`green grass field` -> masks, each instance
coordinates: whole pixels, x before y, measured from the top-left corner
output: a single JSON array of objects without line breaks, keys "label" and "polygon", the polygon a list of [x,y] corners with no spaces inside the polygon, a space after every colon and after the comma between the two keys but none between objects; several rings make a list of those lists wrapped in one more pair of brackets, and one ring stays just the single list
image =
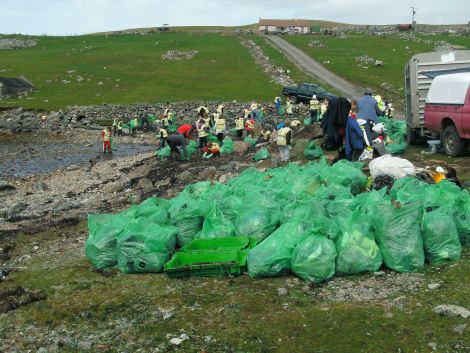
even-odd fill
[{"label": "green grass field", "polygon": [[[208,100],[228,100],[249,101],[253,99],[260,100],[270,100],[280,92],[280,87],[272,83],[267,75],[258,68],[250,56],[247,49],[240,45],[238,37],[229,35],[168,33],[142,36],[129,35],[115,36],[40,37],[37,47],[26,49],[2,51],[0,58],[0,75],[7,77],[16,77],[22,74],[32,81],[38,92],[20,100],[7,99],[0,102],[0,106],[20,106],[37,109],[59,109],[71,105],[81,105],[111,103],[125,104],[143,102],[161,102],[199,99]],[[160,56],[170,50],[199,50],[191,60],[174,61],[162,60]],[[76,81],[79,76],[83,78],[81,82]]]},{"label": "green grass field", "polygon": [[[330,61],[325,66],[329,69],[352,82],[362,86],[370,86],[385,97],[394,101],[403,99],[403,73],[406,62],[414,55],[418,53],[433,51],[433,45],[401,40],[397,35],[377,36],[347,33],[348,39],[319,36],[288,36],[284,38],[320,62]],[[470,48],[470,37],[452,37],[448,35],[441,35],[437,36],[422,36],[426,39],[444,40],[452,44],[461,45]],[[367,55],[385,63],[383,67],[377,67],[373,65],[359,65],[354,58],[363,55]],[[307,45],[311,40],[317,40],[326,44],[328,48],[312,48]],[[388,92],[382,87],[383,83],[387,83],[393,87],[393,92]]]}]

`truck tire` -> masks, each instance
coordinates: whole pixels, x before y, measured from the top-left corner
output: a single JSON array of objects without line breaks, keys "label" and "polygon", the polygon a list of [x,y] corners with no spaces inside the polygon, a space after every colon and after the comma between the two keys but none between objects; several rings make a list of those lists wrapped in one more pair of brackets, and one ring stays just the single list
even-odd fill
[{"label": "truck tire", "polygon": [[448,125],[444,130],[441,136],[441,141],[445,151],[449,156],[455,157],[461,155],[465,151],[466,147],[466,141],[461,139],[454,125]]},{"label": "truck tire", "polygon": [[289,98],[292,103],[293,104],[297,104],[298,100],[298,97],[296,96],[290,96]]}]

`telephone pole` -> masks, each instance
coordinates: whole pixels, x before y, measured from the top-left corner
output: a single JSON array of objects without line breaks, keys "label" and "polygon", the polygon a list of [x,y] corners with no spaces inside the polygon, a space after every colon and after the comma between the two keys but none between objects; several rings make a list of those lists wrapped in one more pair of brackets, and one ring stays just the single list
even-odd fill
[{"label": "telephone pole", "polygon": [[416,24],[415,20],[415,16],[417,7],[412,6],[410,7],[412,10],[412,30],[415,31]]}]

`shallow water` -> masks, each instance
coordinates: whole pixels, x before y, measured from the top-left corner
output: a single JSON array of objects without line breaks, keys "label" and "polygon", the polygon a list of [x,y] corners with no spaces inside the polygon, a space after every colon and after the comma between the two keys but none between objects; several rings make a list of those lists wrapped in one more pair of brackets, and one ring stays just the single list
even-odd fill
[{"label": "shallow water", "polygon": [[97,162],[103,160],[116,159],[144,152],[155,151],[157,146],[137,144],[118,144],[113,147],[113,154],[102,154],[102,144],[92,146],[61,144],[12,143],[0,143],[0,149],[1,153],[0,160],[0,178],[11,177],[22,177],[49,172],[72,165],[88,165],[91,159]]}]

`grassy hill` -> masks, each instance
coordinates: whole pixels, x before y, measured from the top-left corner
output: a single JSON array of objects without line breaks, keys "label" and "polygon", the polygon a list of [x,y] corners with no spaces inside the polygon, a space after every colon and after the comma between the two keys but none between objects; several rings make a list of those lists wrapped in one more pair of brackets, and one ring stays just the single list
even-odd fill
[{"label": "grassy hill", "polygon": [[[362,86],[369,86],[386,97],[395,101],[400,101],[403,96],[403,73],[405,64],[414,54],[433,51],[434,46],[430,44],[407,41],[399,38],[397,34],[380,36],[376,36],[361,34],[347,34],[347,40],[333,37],[317,36],[288,36],[284,38],[326,66],[330,70],[347,79]],[[458,37],[446,35],[425,36],[424,39],[441,40],[470,49],[470,37],[466,36]],[[377,67],[373,65],[359,65],[355,58],[363,55],[367,55],[385,63],[383,67]],[[311,40],[317,40],[327,45],[327,48],[314,48],[307,46]],[[385,90],[385,82],[389,88]]]},{"label": "grassy hill", "polygon": [[[22,74],[32,81],[38,92],[20,100],[9,99],[0,101],[0,106],[22,106],[26,108],[57,109],[70,105],[113,103],[158,102],[198,99],[213,100],[237,100],[242,101],[271,99],[279,93],[280,87],[272,83],[267,75],[257,67],[246,49],[240,45],[238,37],[229,35],[205,34],[167,33],[143,36],[128,35],[118,36],[95,35],[71,37],[39,37],[37,47],[26,49],[2,51],[0,58],[0,75],[8,77],[16,77]],[[161,56],[169,50],[199,51],[192,59],[177,61],[162,60]]]}]

